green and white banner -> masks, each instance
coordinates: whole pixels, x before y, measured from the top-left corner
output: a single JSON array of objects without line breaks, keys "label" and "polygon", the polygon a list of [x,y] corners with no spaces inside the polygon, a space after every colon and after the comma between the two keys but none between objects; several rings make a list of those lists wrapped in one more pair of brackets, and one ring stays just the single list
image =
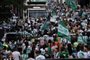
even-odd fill
[{"label": "green and white banner", "polygon": [[58,33],[61,33],[58,35],[63,35],[68,36],[69,35],[69,31],[67,27],[66,26],[65,22],[64,21],[60,21],[59,25],[58,26]]},{"label": "green and white banner", "polygon": [[65,38],[70,41],[71,40],[70,37],[71,39],[69,32],[69,31],[64,22],[65,21],[60,21],[59,25],[58,26],[58,36],[62,38]]},{"label": "green and white banner", "polygon": [[68,29],[63,26],[60,24],[59,24],[58,28],[58,32],[67,36],[69,35],[69,33]]}]

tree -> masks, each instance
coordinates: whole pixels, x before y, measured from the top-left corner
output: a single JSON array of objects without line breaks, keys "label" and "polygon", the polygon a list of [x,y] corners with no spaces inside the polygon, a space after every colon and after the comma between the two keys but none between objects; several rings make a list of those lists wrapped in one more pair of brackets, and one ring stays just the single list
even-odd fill
[{"label": "tree", "polygon": [[[24,9],[24,4],[23,4],[25,0],[0,0],[0,16],[2,16],[3,19],[5,17],[5,18],[7,19],[7,18],[12,17],[10,15],[11,14],[11,9],[15,14],[21,17],[22,16],[23,10]],[[6,18],[6,17],[8,17]],[[9,16],[9,17],[8,16]]]}]

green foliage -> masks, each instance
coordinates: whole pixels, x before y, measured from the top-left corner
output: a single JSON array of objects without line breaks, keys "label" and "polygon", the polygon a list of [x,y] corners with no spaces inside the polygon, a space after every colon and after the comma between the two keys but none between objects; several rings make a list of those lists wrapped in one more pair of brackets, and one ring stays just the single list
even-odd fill
[{"label": "green foliage", "polygon": [[19,8],[23,7],[23,2],[26,0],[0,0],[0,5],[3,6],[10,5],[8,6],[12,5]]},{"label": "green foliage", "polygon": [[23,9],[25,8],[23,3],[24,3],[25,0],[0,0],[0,21],[7,20],[9,17],[10,19],[11,13],[10,11],[12,7],[15,8],[17,8],[20,14],[21,12],[22,14]]}]

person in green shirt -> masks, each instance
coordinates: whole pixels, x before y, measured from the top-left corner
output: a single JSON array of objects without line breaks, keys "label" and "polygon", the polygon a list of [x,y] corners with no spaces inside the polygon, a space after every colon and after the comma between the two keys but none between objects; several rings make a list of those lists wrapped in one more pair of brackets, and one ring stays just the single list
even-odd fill
[{"label": "person in green shirt", "polygon": [[28,57],[28,53],[27,55],[26,50],[24,50],[22,54],[22,60],[26,60]]},{"label": "person in green shirt", "polygon": [[70,52],[66,51],[65,47],[62,47],[61,50],[58,55],[59,55],[60,58],[68,58],[69,57],[69,53]]}]

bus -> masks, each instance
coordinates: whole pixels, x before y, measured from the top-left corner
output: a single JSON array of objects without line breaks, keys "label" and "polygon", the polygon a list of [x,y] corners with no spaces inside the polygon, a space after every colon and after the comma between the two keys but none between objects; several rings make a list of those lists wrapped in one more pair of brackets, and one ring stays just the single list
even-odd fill
[{"label": "bus", "polygon": [[46,8],[35,7],[33,8],[28,8],[28,17],[32,17],[37,18],[44,16],[47,16],[47,12]]},{"label": "bus", "polygon": [[29,17],[38,18],[38,17],[47,16],[47,12],[48,14],[46,6],[48,5],[46,5],[48,0],[29,0],[31,1],[27,2],[28,3],[26,11],[26,15],[29,20]]}]

